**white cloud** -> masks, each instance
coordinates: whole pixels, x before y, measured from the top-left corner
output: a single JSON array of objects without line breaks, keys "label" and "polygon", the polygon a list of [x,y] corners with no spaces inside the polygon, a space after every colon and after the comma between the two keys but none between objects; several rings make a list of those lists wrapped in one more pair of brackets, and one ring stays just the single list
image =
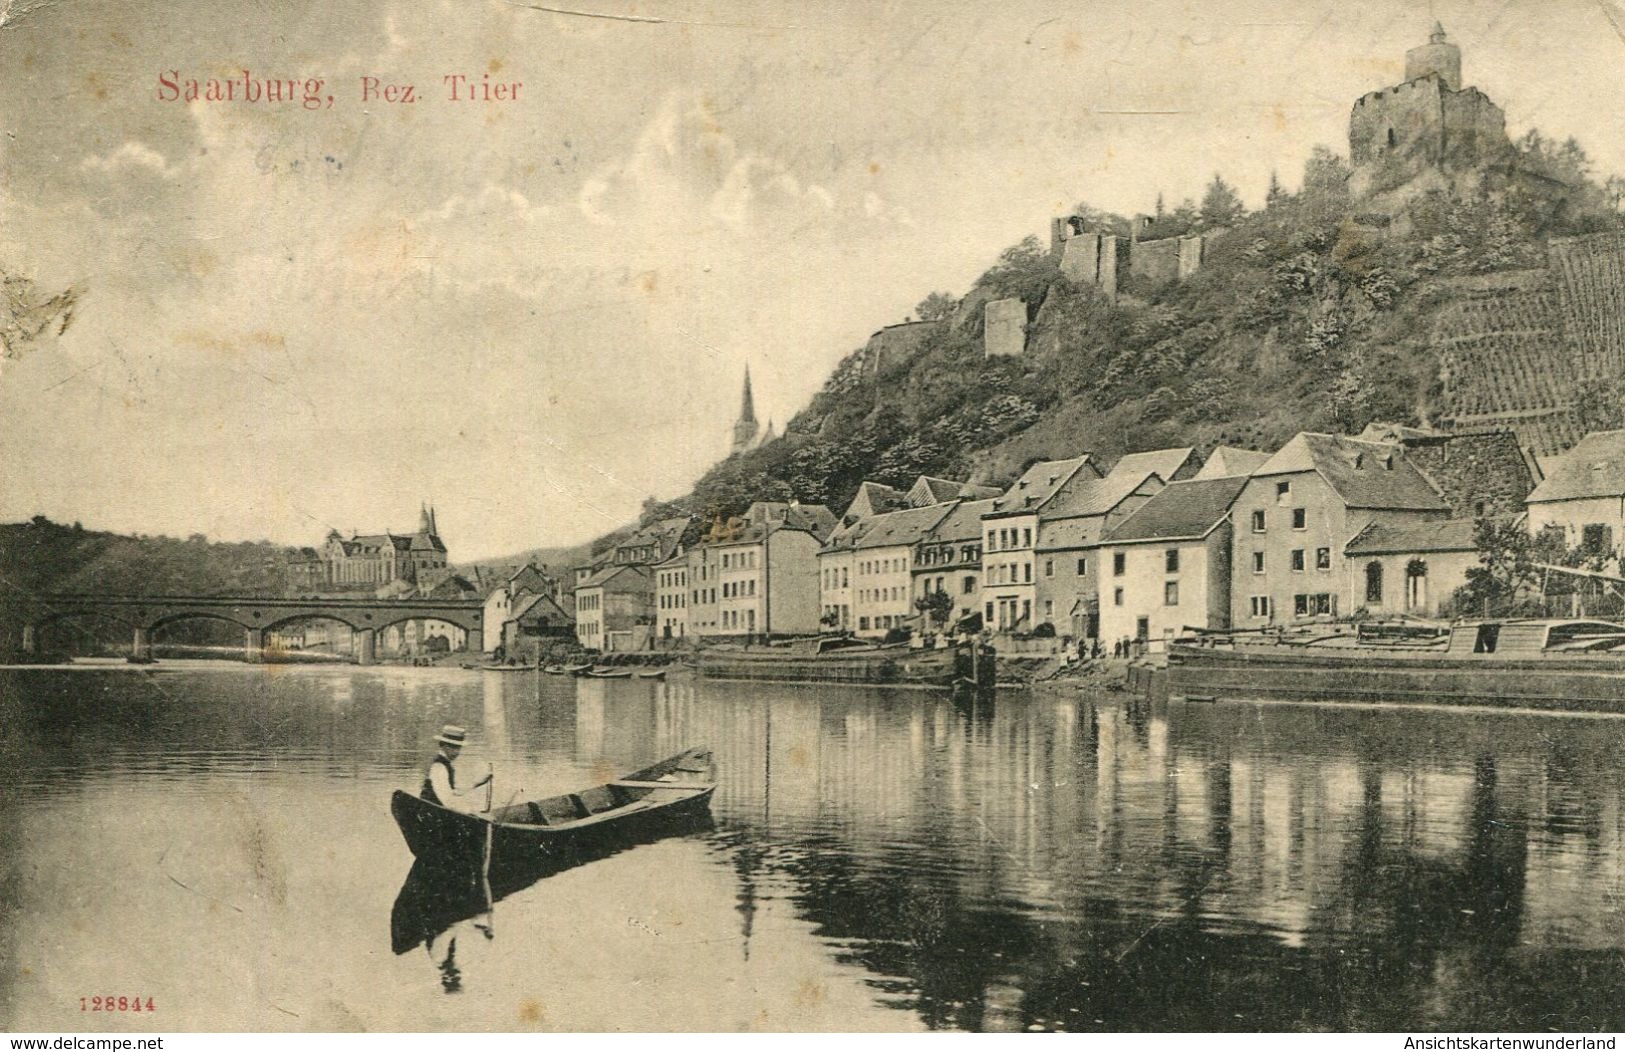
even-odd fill
[{"label": "white cloud", "polygon": [[167,179],[175,176],[177,169],[171,167],[164,155],[139,141],[129,140],[113,151],[102,156],[92,155],[80,162],[83,169],[109,175],[116,175],[120,170],[129,169],[146,170]]}]

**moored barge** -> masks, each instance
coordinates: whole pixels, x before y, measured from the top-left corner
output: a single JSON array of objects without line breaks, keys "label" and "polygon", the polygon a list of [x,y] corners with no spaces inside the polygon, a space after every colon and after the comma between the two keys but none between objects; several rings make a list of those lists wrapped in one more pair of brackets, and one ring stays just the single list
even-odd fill
[{"label": "moored barge", "polygon": [[758,680],[935,687],[972,686],[991,688],[996,681],[996,655],[992,647],[976,643],[933,649],[870,645],[831,647],[830,640],[800,642],[794,645],[744,648],[716,647],[699,651],[694,665],[700,675],[713,679]]},{"label": "moored barge", "polygon": [[1601,621],[1531,619],[1471,622],[1395,637],[1372,631],[1353,635],[1331,634],[1304,641],[1212,637],[1175,641],[1168,651],[1169,693],[1229,698],[1269,698],[1479,705],[1625,714],[1625,626]]}]

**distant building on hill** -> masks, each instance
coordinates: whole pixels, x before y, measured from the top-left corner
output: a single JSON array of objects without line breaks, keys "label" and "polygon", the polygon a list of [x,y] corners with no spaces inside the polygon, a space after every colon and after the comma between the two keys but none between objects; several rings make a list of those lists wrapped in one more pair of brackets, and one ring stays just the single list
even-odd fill
[{"label": "distant building on hill", "polygon": [[1489,97],[1475,87],[1462,87],[1461,52],[1437,22],[1427,43],[1411,48],[1406,55],[1404,82],[1366,95],[1355,102],[1350,118],[1349,141],[1352,168],[1350,189],[1358,198],[1403,188],[1408,192],[1477,186],[1477,174],[1488,164],[1512,160],[1504,113]]},{"label": "distant building on hill", "polygon": [[387,533],[365,535],[353,532],[349,539],[332,529],[320,550],[303,549],[301,556],[289,561],[287,578],[289,590],[298,593],[328,591],[374,591],[390,588],[426,591],[434,588],[449,576],[447,548],[438,534],[434,508],[425,505],[420,511],[419,529],[411,534]]}]

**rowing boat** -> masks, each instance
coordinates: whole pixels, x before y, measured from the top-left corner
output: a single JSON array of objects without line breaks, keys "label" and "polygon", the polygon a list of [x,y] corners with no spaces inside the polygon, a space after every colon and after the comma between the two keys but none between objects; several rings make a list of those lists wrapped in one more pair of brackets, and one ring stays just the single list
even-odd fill
[{"label": "rowing boat", "polygon": [[637,671],[637,677],[641,679],[650,679],[655,680],[664,679],[666,675],[666,669],[660,668],[661,669],[643,670]]},{"label": "rowing boat", "polygon": [[565,860],[593,850],[604,837],[626,835],[707,810],[715,787],[714,763],[709,749],[700,746],[610,782],[577,792],[497,808],[488,814],[470,814],[448,809],[397,789],[391,799],[391,811],[412,853],[419,858],[482,864],[489,831],[491,868],[526,864],[544,856]]},{"label": "rowing boat", "polygon": [[610,666],[600,666],[590,670],[586,675],[592,678],[608,678],[619,679],[632,677],[633,671],[629,668],[618,668]]}]

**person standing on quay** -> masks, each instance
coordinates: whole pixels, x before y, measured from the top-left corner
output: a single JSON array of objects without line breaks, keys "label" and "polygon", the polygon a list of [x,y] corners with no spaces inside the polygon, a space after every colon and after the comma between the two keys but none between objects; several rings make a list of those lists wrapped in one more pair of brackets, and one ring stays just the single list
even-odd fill
[{"label": "person standing on quay", "polygon": [[[429,763],[420,792],[420,798],[439,806],[462,811],[471,810],[462,802],[463,792],[456,787],[455,762],[466,740],[466,729],[455,725],[445,725],[437,739],[440,748]],[[488,774],[467,788],[470,792],[492,782],[492,774]]]}]

